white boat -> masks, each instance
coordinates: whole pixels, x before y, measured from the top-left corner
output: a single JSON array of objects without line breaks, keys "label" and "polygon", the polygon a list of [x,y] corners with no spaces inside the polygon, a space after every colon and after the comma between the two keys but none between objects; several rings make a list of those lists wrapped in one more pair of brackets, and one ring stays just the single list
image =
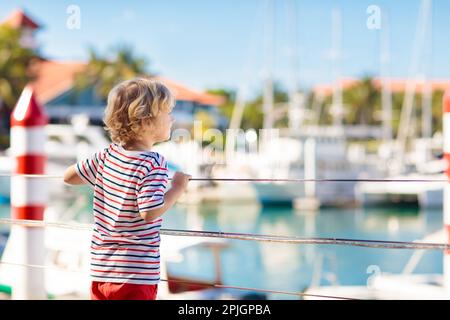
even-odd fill
[{"label": "white boat", "polygon": [[[170,281],[161,281],[158,288],[158,299],[244,299],[249,297],[264,299],[264,295],[234,289],[214,288],[214,284],[224,284],[221,275],[221,261],[220,257],[221,251],[229,246],[227,241],[222,239],[204,239],[196,237],[183,237],[182,242],[178,236],[161,235],[161,279]],[[92,230],[85,230],[49,227],[45,229],[45,291],[50,299],[90,299],[90,249]],[[209,279],[195,278],[175,275],[168,270],[168,264],[172,262],[182,262],[184,249],[201,246],[211,249],[215,257],[215,279]],[[14,247],[15,239],[9,238],[2,257],[4,264],[0,264],[0,285],[4,288],[13,286],[13,282],[17,277],[15,271],[22,267],[10,263],[16,263],[17,255]],[[62,220],[61,212],[63,208],[54,207],[48,207],[45,213],[45,222],[58,222],[65,221],[74,225],[87,226],[68,220]],[[69,212],[76,213],[78,204],[75,202],[72,208],[64,208],[66,214]],[[80,203],[80,207],[84,207],[86,203]]]},{"label": "white boat", "polygon": [[[442,157],[443,138],[441,133],[437,132],[432,136],[433,119],[432,114],[432,87],[427,78],[430,71],[426,60],[431,58],[424,55],[427,46],[422,44],[430,42],[432,19],[432,0],[422,0],[419,11],[420,18],[417,23],[410,63],[410,77],[406,83],[396,139],[393,139],[392,128],[388,130],[390,134],[386,136],[379,148],[378,156],[388,171],[382,178],[406,180],[413,179],[426,180],[445,179],[446,162]],[[358,197],[363,205],[395,204],[401,201],[412,201],[424,208],[442,208],[443,185],[435,182],[390,182],[382,183],[362,182],[357,186]],[[390,115],[384,118],[388,120],[389,128],[392,120],[392,101],[389,80],[385,75],[383,87],[383,110],[388,107]],[[383,28],[385,35],[381,37],[382,47],[381,59],[386,64],[389,53],[388,28]],[[414,110],[417,106],[414,98],[420,86],[423,88],[421,94],[421,109],[420,122],[415,117]],[[421,123],[420,128],[412,129],[413,125]]]},{"label": "white boat", "polygon": [[13,162],[9,156],[5,155],[0,155],[0,202],[5,200],[5,202],[9,201],[10,191],[10,179],[9,175],[10,175],[13,169]]},{"label": "white boat", "polygon": [[[227,167],[230,172],[236,172],[236,168],[241,168],[255,179],[355,179],[367,169],[349,159],[349,147],[347,143],[347,132],[343,122],[343,102],[338,69],[333,67],[334,79],[332,110],[333,125],[327,126],[318,125],[321,113],[317,110],[315,125],[305,123],[307,111],[304,104],[307,100],[299,89],[298,74],[296,67],[296,43],[291,43],[292,56],[291,77],[288,102],[275,105],[272,69],[274,64],[271,58],[274,32],[269,32],[265,37],[267,54],[264,66],[263,118],[263,129],[257,138],[256,132],[250,130],[236,139],[227,136]],[[262,181],[251,184],[256,191],[257,199],[263,204],[292,204],[296,207],[305,207],[353,205],[355,200],[354,182],[343,183],[331,181],[321,183],[305,182]],[[242,87],[237,94],[236,104],[230,123],[230,133],[240,128],[245,105],[244,98],[245,87]],[[333,58],[339,57],[338,43],[341,26],[339,13],[333,14]],[[246,140],[250,151],[236,151],[234,140]],[[277,128],[276,121],[286,115],[289,125],[285,128]],[[267,32],[273,28],[273,24],[267,20]],[[292,26],[296,23],[295,13],[292,11]],[[271,15],[272,11],[268,9],[267,16]],[[289,32],[293,32],[294,27],[290,26]],[[257,148],[253,148],[258,139]]]},{"label": "white boat", "polygon": [[[406,264],[402,273],[398,274],[385,273],[380,270],[370,270],[374,273],[368,279],[367,285],[363,286],[348,286],[335,284],[324,286],[320,286],[320,275],[305,291],[306,294],[311,294],[304,299],[336,299],[340,298],[363,299],[388,300],[450,300],[450,288],[446,288],[444,284],[444,274],[415,274],[413,273],[424,253],[424,250],[415,250]],[[417,242],[438,243],[446,243],[446,231],[442,229],[422,239]],[[320,296],[328,296],[336,298],[325,298]],[[318,274],[323,273],[319,269]]]},{"label": "white boat", "polygon": [[254,188],[247,182],[237,182],[233,183],[208,180],[215,178],[250,178],[249,174],[245,172],[243,167],[238,168],[234,166],[235,171],[231,172],[228,168],[223,167],[219,158],[223,156],[219,151],[215,154],[218,158],[211,156],[211,150],[207,148],[201,147],[199,143],[193,140],[178,142],[172,140],[155,145],[153,150],[162,154],[168,161],[170,173],[169,176],[176,171],[181,171],[189,174],[194,178],[206,179],[202,181],[190,181],[187,192],[178,201],[184,204],[196,204],[202,202],[214,202],[238,203],[241,202],[248,203],[257,201],[257,197]]},{"label": "white boat", "polygon": [[[365,206],[372,206],[403,203],[413,203],[422,208],[442,208],[443,204],[443,190],[447,177],[444,172],[447,166],[446,160],[435,156],[442,152],[442,135],[436,134],[432,139],[418,138],[412,141],[412,149],[404,155],[401,168],[395,166],[396,162],[392,160],[398,145],[395,141],[388,143],[383,143],[380,147],[379,158],[384,159],[383,163],[394,164],[390,169],[387,164],[387,171],[392,171],[381,178],[388,180],[401,180],[381,182],[363,181],[358,183],[355,190],[358,198],[358,202]],[[417,182],[410,182],[407,180],[417,180]]]},{"label": "white boat", "polygon": [[[10,202],[11,177],[15,161],[16,160],[9,156],[0,156],[0,201]],[[61,176],[61,179],[55,178],[50,178],[46,180],[46,186],[50,195],[61,195],[61,191],[64,190],[64,184],[62,178],[64,171],[68,166],[58,162],[48,159],[47,162],[45,172],[47,175],[56,176]],[[35,178],[29,178],[32,179],[37,179]]]},{"label": "white boat", "polygon": [[[50,124],[45,127],[47,138],[44,148],[47,157],[46,174],[51,175],[62,176],[66,168],[80,160],[90,156],[95,152],[104,148],[110,143],[106,137],[104,131],[101,127],[87,124],[89,120],[83,117],[78,117],[74,119],[72,124],[62,125],[64,124]],[[11,175],[13,171],[14,161],[9,148],[0,158],[0,175],[0,197],[7,199],[10,197],[10,177],[5,175]],[[50,195],[59,195],[65,191],[63,180],[56,178],[46,180]]]},{"label": "white boat", "polygon": [[[356,188],[358,202],[365,206],[373,206],[387,204],[412,203],[416,204],[421,208],[442,208],[443,204],[443,189],[446,182],[441,182],[447,178],[445,174],[419,174],[415,174],[403,175],[386,177],[385,179],[402,180],[404,181],[384,182],[359,182]],[[409,182],[408,180],[432,180],[427,181]],[[431,181],[438,180],[435,182]]]},{"label": "white boat", "polygon": [[317,127],[306,130],[301,134],[270,138],[265,144],[260,142],[258,150],[254,152],[235,152],[228,162],[224,176],[231,176],[232,168],[240,176],[256,179],[268,179],[268,181],[259,181],[250,183],[256,193],[257,200],[264,205],[281,204],[303,204],[309,199],[314,199],[320,206],[343,206],[355,204],[355,181],[341,182],[337,181],[315,182],[293,181],[289,182],[283,181],[270,181],[270,179],[278,180],[289,179],[307,180],[322,179],[336,180],[343,179],[351,180],[367,174],[371,168],[362,163],[353,162],[349,154],[346,138],[332,127]]}]

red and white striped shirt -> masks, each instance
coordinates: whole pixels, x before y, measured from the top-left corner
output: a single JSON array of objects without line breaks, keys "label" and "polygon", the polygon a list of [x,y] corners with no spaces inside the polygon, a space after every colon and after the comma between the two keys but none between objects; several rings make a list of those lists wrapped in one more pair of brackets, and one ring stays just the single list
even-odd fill
[{"label": "red and white striped shirt", "polygon": [[132,151],[126,150],[115,142],[105,149],[96,153],[91,157],[77,163],[76,170],[78,174],[94,191],[93,209],[94,217],[94,227],[91,244],[91,276],[93,281],[106,282],[142,284],[157,284],[160,279],[160,255],[159,251],[160,239],[161,217],[148,223],[140,217],[140,213],[161,207],[164,203],[164,195],[167,187],[168,179],[167,163],[161,155],[156,152]]}]

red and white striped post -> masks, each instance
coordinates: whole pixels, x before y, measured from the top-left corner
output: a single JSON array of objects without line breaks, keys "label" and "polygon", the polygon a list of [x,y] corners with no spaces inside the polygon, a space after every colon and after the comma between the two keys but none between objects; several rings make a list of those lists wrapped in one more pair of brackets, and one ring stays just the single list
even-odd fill
[{"label": "red and white striped post", "polygon": [[[42,107],[37,101],[31,87],[27,85],[22,93],[11,116],[11,151],[16,163],[11,182],[11,215],[13,219],[43,220],[47,199],[47,188],[46,181],[42,178],[18,176],[24,174],[45,174],[46,159],[44,147],[46,139],[45,126],[49,121]],[[44,228],[17,226],[11,227],[10,244],[10,252],[15,263],[37,265],[44,265],[45,256],[44,237]],[[46,299],[45,283],[44,279],[45,271],[41,268],[17,267],[12,285],[12,299]]]},{"label": "red and white striped post", "polygon": [[[446,174],[447,180],[450,180],[450,88],[445,93],[443,99],[443,148],[444,156],[446,160],[447,164]],[[446,234],[447,243],[450,243],[450,181],[445,183],[444,192],[443,210],[444,208],[443,217],[443,221]],[[450,249],[444,253],[443,275],[444,279],[444,286],[447,293],[450,297]]]}]

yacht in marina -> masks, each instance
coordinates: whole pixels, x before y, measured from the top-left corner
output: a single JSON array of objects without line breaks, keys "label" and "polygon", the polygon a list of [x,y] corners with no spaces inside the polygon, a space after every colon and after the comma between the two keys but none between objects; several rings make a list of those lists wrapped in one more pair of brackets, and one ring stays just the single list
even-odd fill
[{"label": "yacht in marina", "polygon": [[[445,282],[448,278],[447,271],[444,266],[444,273],[432,273],[426,274],[416,273],[415,270],[424,255],[425,250],[414,250],[410,258],[405,265],[402,272],[397,274],[382,272],[378,266],[369,266],[367,270],[368,274],[367,285],[339,285],[336,280],[336,275],[331,271],[334,280],[328,285],[321,285],[321,281],[325,272],[320,267],[316,270],[318,275],[308,288],[305,291],[306,294],[348,298],[354,299],[387,300],[446,300],[450,299],[450,291]],[[446,243],[446,231],[441,229],[417,241],[419,242],[434,243]],[[334,299],[332,298],[318,298],[321,299]],[[311,299],[319,299],[316,297],[311,297]],[[305,299],[309,299],[307,295]]]},{"label": "yacht in marina", "polygon": [[[65,187],[62,178],[65,169],[80,160],[90,156],[97,151],[102,149],[108,146],[110,142],[105,135],[103,128],[99,126],[90,125],[87,117],[81,115],[73,117],[71,124],[48,124],[45,128],[47,139],[44,147],[47,158],[46,174],[57,177],[48,179],[46,185],[49,189],[50,195],[59,195],[64,194]],[[0,156],[0,198],[9,199],[10,195],[10,175],[12,174],[15,159],[12,156],[11,149],[7,149],[4,155]],[[60,180],[57,176],[61,176]]]}]

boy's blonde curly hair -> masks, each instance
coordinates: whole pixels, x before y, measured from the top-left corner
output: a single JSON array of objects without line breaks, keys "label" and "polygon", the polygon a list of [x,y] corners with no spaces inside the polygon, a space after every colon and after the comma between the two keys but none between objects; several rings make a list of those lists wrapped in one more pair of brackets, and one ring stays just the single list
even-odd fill
[{"label": "boy's blonde curly hair", "polygon": [[124,81],[118,84],[109,92],[107,100],[107,105],[104,118],[105,128],[109,133],[112,141],[123,145],[135,141],[139,136],[140,129],[142,126],[142,120],[156,118],[161,111],[170,112],[174,106],[175,100],[174,96],[166,86],[159,81],[147,78],[135,78],[130,80]]}]

